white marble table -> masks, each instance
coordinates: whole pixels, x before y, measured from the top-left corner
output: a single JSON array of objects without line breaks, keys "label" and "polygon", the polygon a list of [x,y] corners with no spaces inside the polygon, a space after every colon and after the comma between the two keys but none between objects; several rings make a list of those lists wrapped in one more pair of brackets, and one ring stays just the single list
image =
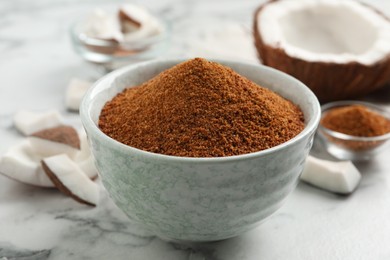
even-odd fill
[{"label": "white marble table", "polygon": [[[238,237],[220,242],[198,245],[190,249],[165,242],[146,233],[132,223],[114,206],[102,187],[101,191],[102,199],[100,205],[95,208],[81,205],[51,189],[42,189],[21,184],[0,175],[0,259],[165,259],[169,260],[200,259],[246,260],[265,259],[317,259],[321,260],[336,259],[348,260],[365,259],[390,259],[390,148],[370,161],[357,165],[364,177],[357,191],[350,196],[338,196],[301,183],[288,199],[282,208],[256,229]],[[37,1],[19,0],[0,0],[0,153],[5,152],[8,147],[22,138],[12,126],[12,115],[21,108],[35,110],[58,109],[70,123],[80,126],[78,115],[67,112],[64,106],[64,94],[66,85],[72,77],[94,80],[99,76],[72,51],[67,29],[72,21],[93,8],[106,2],[93,0],[41,0]],[[173,24],[172,48],[163,56],[216,56],[256,62],[250,34],[252,13],[261,0],[229,1],[149,0],[141,3],[170,19]],[[388,89],[367,98],[390,109],[390,90]],[[370,2],[390,14],[390,2],[386,0]]]}]

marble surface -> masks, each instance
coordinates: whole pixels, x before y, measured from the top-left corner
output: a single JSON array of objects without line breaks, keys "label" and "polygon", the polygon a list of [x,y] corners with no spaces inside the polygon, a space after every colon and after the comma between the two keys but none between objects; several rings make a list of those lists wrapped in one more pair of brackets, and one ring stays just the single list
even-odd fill
[{"label": "marble surface", "polygon": [[[117,209],[102,187],[100,205],[95,208],[81,205],[52,189],[43,189],[21,184],[0,175],[0,259],[159,259],[176,260],[192,259],[216,260],[289,259],[390,259],[390,165],[388,161],[390,150],[389,148],[368,162],[356,164],[363,176],[357,191],[349,196],[340,196],[317,189],[301,182],[295,191],[291,194],[282,208],[257,228],[239,237],[219,242],[185,246],[163,241],[147,233],[129,221],[121,211]],[[25,0],[0,0],[0,154],[22,138],[12,125],[12,115],[21,108],[39,111],[55,108],[61,112],[69,123],[80,126],[78,114],[67,112],[64,106],[64,95],[66,86],[72,77],[94,80],[100,76],[99,72],[85,63],[73,52],[69,38],[68,29],[72,21],[99,5],[105,5],[108,1],[46,0],[31,1]],[[220,57],[257,62],[255,56],[250,35],[252,13],[261,0],[225,1],[146,0],[141,2],[173,22],[172,47],[163,57],[188,57],[193,56]],[[390,86],[380,92],[364,98],[390,109]],[[372,4],[390,15],[390,1],[371,0]],[[312,152],[325,156],[317,145]]]}]

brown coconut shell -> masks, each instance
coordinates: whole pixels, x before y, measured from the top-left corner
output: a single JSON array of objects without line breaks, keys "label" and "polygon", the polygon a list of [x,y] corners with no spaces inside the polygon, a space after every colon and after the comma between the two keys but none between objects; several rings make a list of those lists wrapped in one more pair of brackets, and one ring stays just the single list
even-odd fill
[{"label": "brown coconut shell", "polygon": [[[329,62],[311,62],[298,58],[289,56],[282,48],[265,44],[259,31],[258,24],[258,16],[265,6],[279,0],[272,0],[260,6],[255,12],[253,28],[254,41],[259,57],[263,64],[275,68],[288,74],[298,79],[308,86],[316,95],[321,102],[327,102],[358,97],[374,91],[384,86],[390,82],[390,53],[381,60],[369,66],[356,62],[350,62],[341,64]],[[371,7],[364,4],[367,8],[371,8],[390,21],[385,15]]]},{"label": "brown coconut shell", "polygon": [[61,126],[58,126],[42,130],[31,134],[31,136],[42,139],[50,141],[67,145],[80,150],[80,140],[77,132],[73,127],[64,125],[59,125]]},{"label": "brown coconut shell", "polygon": [[69,189],[65,186],[57,176],[44,161],[43,159],[41,162],[42,167],[44,171],[53,183],[56,188],[64,194],[72,198],[78,202],[84,204],[91,206],[96,206],[95,204],[85,200],[81,198],[76,195]]}]

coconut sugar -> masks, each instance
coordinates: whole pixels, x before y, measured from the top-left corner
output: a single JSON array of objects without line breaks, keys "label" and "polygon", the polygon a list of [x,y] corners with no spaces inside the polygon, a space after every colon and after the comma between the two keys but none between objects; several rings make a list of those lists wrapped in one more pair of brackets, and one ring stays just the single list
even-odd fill
[{"label": "coconut sugar", "polygon": [[367,107],[363,105],[351,105],[348,106],[336,108],[326,113],[322,119],[321,124],[325,127],[331,130],[350,135],[354,136],[363,137],[371,137],[378,136],[386,134],[390,132],[390,120],[387,118],[371,110]]},{"label": "coconut sugar", "polygon": [[195,157],[217,157],[239,155],[264,150],[288,141],[302,131],[304,127],[304,121],[303,114],[299,107],[275,93],[254,83],[225,66],[199,58],[195,58],[177,65],[163,72],[139,86],[127,88],[116,96],[103,107],[99,120],[99,127],[105,134],[118,141],[127,145],[150,152],[176,156]]}]

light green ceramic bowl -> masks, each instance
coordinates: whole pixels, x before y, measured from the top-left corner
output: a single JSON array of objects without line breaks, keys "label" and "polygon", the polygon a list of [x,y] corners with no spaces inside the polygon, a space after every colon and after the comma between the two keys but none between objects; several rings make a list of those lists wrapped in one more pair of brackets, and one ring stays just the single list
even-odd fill
[{"label": "light green ceramic bowl", "polygon": [[187,241],[215,241],[235,236],[253,228],[279,208],[286,197],[295,188],[312,144],[314,134],[320,118],[320,108],[317,98],[307,87],[297,80],[283,73],[264,66],[227,61],[218,61],[255,82],[276,92],[300,106],[304,114],[306,127],[299,135],[280,145],[263,151],[237,156],[214,158],[193,158],[169,156],[147,152],[122,144],[112,139],[99,130],[97,123],[102,107],[118,93],[127,87],[141,84],[161,72],[185,60],[168,60],[166,61],[156,61],[129,66],[109,74],[98,81],[88,92],[84,98],[81,108],[81,118],[88,135],[98,171],[105,187],[114,201],[130,218],[158,236],[167,239]]}]

